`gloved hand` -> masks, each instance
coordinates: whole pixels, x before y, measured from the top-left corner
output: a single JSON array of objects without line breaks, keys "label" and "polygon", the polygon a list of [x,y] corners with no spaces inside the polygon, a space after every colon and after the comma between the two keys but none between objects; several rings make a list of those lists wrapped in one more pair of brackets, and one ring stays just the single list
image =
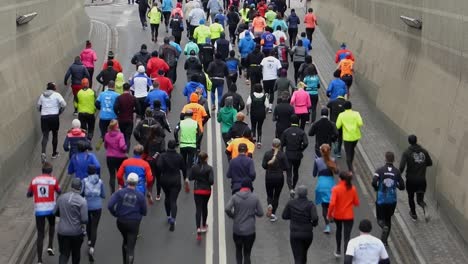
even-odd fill
[{"label": "gloved hand", "polygon": [[290,198],[293,199],[295,198],[295,193],[294,189],[291,189],[290,192]]}]

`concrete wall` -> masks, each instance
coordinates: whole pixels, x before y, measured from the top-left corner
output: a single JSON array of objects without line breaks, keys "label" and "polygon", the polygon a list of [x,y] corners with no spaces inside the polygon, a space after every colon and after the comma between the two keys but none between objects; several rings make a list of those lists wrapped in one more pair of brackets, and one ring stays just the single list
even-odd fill
[{"label": "concrete wall", "polygon": [[[468,147],[468,119],[466,108],[468,100],[468,82],[467,78],[468,66],[467,54],[468,48],[468,0],[314,0],[313,6],[318,16],[320,27],[336,49],[342,41],[347,42],[357,57],[356,70],[356,79],[360,89],[365,91],[370,103],[378,108],[391,131],[391,135],[401,148],[407,145],[406,136],[411,133],[417,134],[423,144],[432,154],[435,164],[429,177],[430,188],[438,202],[442,211],[447,214],[465,240],[468,241],[468,165],[467,161]],[[423,29],[419,30],[408,27],[399,19],[400,15],[418,18],[423,20]]]},{"label": "concrete wall", "polygon": [[[34,148],[40,140],[39,114],[35,109],[37,98],[45,88],[46,82],[55,81],[63,92],[63,77],[67,68],[73,60],[73,56],[78,55],[88,36],[90,22],[83,8],[83,1],[73,0],[1,0],[0,5],[0,101],[0,182],[0,194],[4,192],[13,183],[13,179],[23,176],[21,168],[29,164],[31,155],[40,155],[40,153],[33,153]],[[32,12],[37,12],[38,16],[28,24],[16,27],[16,16]],[[51,153],[50,146],[47,154]],[[61,126],[68,127],[68,123]]]}]

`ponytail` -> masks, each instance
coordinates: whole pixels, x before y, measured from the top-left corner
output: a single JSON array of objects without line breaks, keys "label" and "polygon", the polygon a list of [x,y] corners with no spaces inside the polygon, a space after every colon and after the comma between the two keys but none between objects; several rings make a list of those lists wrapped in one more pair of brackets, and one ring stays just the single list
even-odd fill
[{"label": "ponytail", "polygon": [[268,161],[268,165],[272,165],[276,160],[277,155],[279,151],[279,148],[274,148],[274,150],[273,157]]},{"label": "ponytail", "polygon": [[346,183],[346,186],[348,190],[352,188],[352,174],[349,172],[341,172],[339,176],[342,181],[343,179]]},{"label": "ponytail", "polygon": [[327,144],[322,144],[320,147],[320,151],[322,155],[324,161],[328,169],[334,174],[338,172],[337,164],[331,158],[330,150],[331,150],[330,146]]}]

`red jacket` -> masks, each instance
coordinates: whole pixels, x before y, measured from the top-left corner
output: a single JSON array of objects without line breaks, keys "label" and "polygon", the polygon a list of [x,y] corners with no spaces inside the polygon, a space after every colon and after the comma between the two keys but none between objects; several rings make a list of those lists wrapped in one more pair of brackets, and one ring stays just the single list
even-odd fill
[{"label": "red jacket", "polygon": [[[123,69],[119,61],[115,59],[112,59],[113,63],[113,69],[118,72],[122,72],[123,70]],[[102,69],[104,70],[107,69],[107,60],[106,60],[103,65]]]},{"label": "red jacket", "polygon": [[339,63],[342,59],[345,59],[347,55],[349,55],[351,60],[352,60],[354,63],[355,59],[352,52],[350,50],[346,49],[341,49],[337,51],[335,57],[335,63]]},{"label": "red jacket", "polygon": [[119,186],[124,187],[126,179],[130,173],[135,173],[139,176],[139,181],[136,188],[139,192],[146,193],[147,189],[151,188],[154,179],[152,174],[151,169],[147,161],[143,160],[140,156],[135,156],[135,157],[127,159],[122,163],[117,173],[117,179]]},{"label": "red jacket", "polygon": [[169,68],[168,64],[162,59],[158,57],[151,57],[148,62],[147,65],[147,72],[148,76],[156,76],[159,70],[163,70],[164,72],[168,72]]},{"label": "red jacket", "polygon": [[173,90],[173,86],[172,82],[169,78],[164,76],[156,75],[155,77],[151,76],[153,80],[157,80],[159,83],[159,85],[160,89],[164,91],[165,91],[170,97]]},{"label": "red jacket", "polygon": [[332,194],[329,206],[328,213],[327,217],[339,220],[350,220],[354,219],[354,212],[353,210],[354,206],[359,206],[359,201],[357,192],[355,186],[352,186],[349,190],[346,186],[346,181],[341,180],[337,185],[332,188]]}]

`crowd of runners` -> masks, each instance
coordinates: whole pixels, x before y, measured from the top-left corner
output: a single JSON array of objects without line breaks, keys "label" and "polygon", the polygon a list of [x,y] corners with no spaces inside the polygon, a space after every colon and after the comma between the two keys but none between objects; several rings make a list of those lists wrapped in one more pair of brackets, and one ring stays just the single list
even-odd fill
[{"label": "crowd of runners", "polygon": [[[380,239],[369,235],[373,225],[366,218],[359,223],[360,236],[350,239],[354,221],[354,207],[359,206],[359,197],[353,182],[355,176],[353,164],[355,149],[361,137],[362,117],[352,107],[350,92],[353,80],[355,58],[344,42],[337,52],[334,78],[320,97],[321,82],[311,55],[314,30],[318,23],[312,7],[304,14],[288,9],[285,0],[259,1],[192,1],[174,3],[170,0],[154,1],[137,1],[143,31],[149,26],[151,42],[158,43],[160,23],[164,23],[163,45],[151,52],[144,43],[131,60],[136,72],[126,80],[120,63],[111,50],[103,67],[96,66],[97,56],[90,41],[85,42],[85,48],[66,72],[64,83],[67,87],[69,78],[74,97],[74,119],[63,143],[63,150],[69,153],[68,174],[72,176],[70,192],[63,193],[46,154],[49,136],[52,131],[52,159],[58,158],[58,136],[60,117],[67,105],[54,82],[49,83],[36,104],[41,114],[43,173],[32,180],[26,195],[34,198],[37,233],[37,260],[42,263],[45,222],[49,225],[47,253],[54,256],[53,242],[55,231],[58,237],[60,255],[58,263],[80,263],[81,242],[87,239],[89,261],[94,261],[98,227],[103,208],[107,208],[117,220],[117,227],[123,237],[122,252],[123,263],[135,263],[134,249],[138,239],[140,222],[147,213],[147,207],[163,197],[169,230],[174,232],[176,225],[178,196],[181,190],[193,193],[196,210],[196,240],[200,241],[208,230],[207,221],[208,205],[215,176],[203,146],[205,124],[215,115],[220,125],[228,162],[226,177],[230,179],[232,195],[225,207],[226,215],[232,219],[237,263],[251,263],[250,256],[256,236],[255,218],[265,215],[274,223],[280,218],[290,221],[290,244],[296,264],[307,263],[307,253],[313,238],[313,230],[320,220],[315,206],[320,205],[326,235],[336,233],[336,248],[332,254],[348,263],[390,263],[386,249],[397,200],[397,189],[408,191],[411,218],[417,220],[414,196],[423,210],[425,220],[429,219],[424,200],[426,186],[425,169],[433,164],[428,152],[419,145],[415,134],[408,137],[409,146],[402,156],[399,168],[394,166],[395,154],[391,152],[382,153],[384,165],[375,171],[372,184],[376,191],[376,207],[377,221],[382,230]],[[296,186],[301,176],[299,170],[303,158],[314,163],[312,176],[317,178],[314,199],[310,199],[310,191],[303,185]],[[267,197],[266,206],[262,205],[252,186],[258,173],[264,174]],[[275,123],[274,139],[264,147],[262,139],[263,122],[270,114]],[[178,62],[185,56],[186,83],[176,81]],[[250,91],[245,99],[237,91],[237,83],[242,77]],[[171,99],[184,96],[187,104],[181,109],[173,109]],[[309,136],[314,138],[314,157],[304,157],[303,153],[309,144]],[[172,126],[165,115],[170,112],[180,112],[180,122]],[[290,199],[286,205],[278,206],[285,181]],[[261,166],[265,172],[256,171],[253,155],[263,155]],[[102,164],[94,153],[105,147],[106,163]],[[336,160],[341,158],[343,145],[347,168],[338,167]],[[93,141],[96,122],[100,131],[97,140]],[[104,183],[100,178],[107,172],[110,182]],[[294,70],[294,76],[287,76],[290,63]],[[180,40],[186,36],[188,40],[182,49]],[[301,23],[305,25],[304,32],[298,32]],[[108,203],[104,204],[105,195],[111,196]],[[406,169],[406,182],[401,176]],[[319,109],[319,101],[327,107]],[[56,217],[61,218],[55,227]]]}]

